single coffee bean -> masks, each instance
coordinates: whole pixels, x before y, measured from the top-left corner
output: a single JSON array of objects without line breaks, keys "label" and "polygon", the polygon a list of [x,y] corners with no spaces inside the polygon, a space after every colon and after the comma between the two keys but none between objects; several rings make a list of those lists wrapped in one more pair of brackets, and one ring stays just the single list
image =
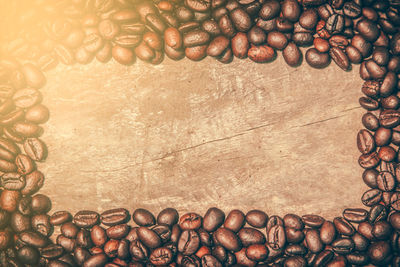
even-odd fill
[{"label": "single coffee bean", "polygon": [[161,240],[157,233],[154,231],[143,226],[140,226],[137,232],[139,238],[143,243],[145,245],[150,248],[156,248],[160,246],[161,244]]},{"label": "single coffee bean", "polygon": [[287,46],[288,42],[288,41],[285,35],[282,33],[275,31],[271,31],[273,32],[269,32],[267,38],[267,43],[273,48],[280,50],[282,50]]},{"label": "single coffee bean", "polygon": [[338,238],[340,239],[336,239],[332,244],[333,251],[339,254],[348,254],[354,250],[355,245],[352,239],[350,238]]},{"label": "single coffee bean", "polygon": [[265,20],[269,20],[274,18],[278,16],[281,8],[279,1],[273,0],[269,0],[271,1],[266,1],[261,8],[259,12],[259,16],[263,19]]},{"label": "single coffee bean", "polygon": [[377,264],[384,262],[384,261],[389,254],[390,256],[391,250],[390,246],[387,242],[383,241],[377,241],[379,242],[372,243],[368,249],[368,255],[372,263]]},{"label": "single coffee bean", "polygon": [[68,238],[75,239],[79,231],[79,228],[73,223],[71,222],[67,222],[63,224],[60,229],[62,234],[66,237]]},{"label": "single coffee bean", "polygon": [[379,149],[378,156],[381,160],[388,162],[389,162],[393,161],[396,157],[396,151],[390,146],[384,146]]},{"label": "single coffee bean", "polygon": [[373,152],[369,154],[364,154],[360,156],[358,161],[360,166],[363,168],[368,169],[376,167],[379,164],[380,160],[377,153],[375,152]]},{"label": "single coffee bean", "polygon": [[32,159],[36,161],[43,161],[47,156],[47,148],[44,142],[37,138],[29,138],[25,140],[24,145],[24,149],[27,155]]},{"label": "single coffee bean", "polygon": [[329,54],[330,56],[339,67],[344,70],[348,70],[350,66],[350,62],[347,56],[343,50],[338,47],[332,47],[329,52]]},{"label": "single coffee bean", "polygon": [[185,56],[189,59],[193,61],[199,61],[205,58],[207,54],[206,52],[207,50],[207,45],[200,45],[202,46],[187,47],[185,50]]},{"label": "single coffee bean", "polygon": [[179,239],[178,244],[178,251],[182,253],[184,255],[191,255],[195,253],[198,249],[200,245],[200,239],[198,233],[194,230],[187,230],[183,231]]},{"label": "single coffee bean", "polygon": [[370,189],[363,194],[362,199],[361,199],[364,205],[368,206],[372,206],[376,204],[381,200],[382,196],[382,192],[378,189]]},{"label": "single coffee bean", "polygon": [[250,210],[246,215],[246,222],[253,227],[258,228],[263,228],[266,226],[268,219],[268,215],[264,212],[260,210]]},{"label": "single coffee bean", "polygon": [[329,65],[330,61],[330,59],[329,54],[325,53],[321,53],[317,50],[314,48],[309,48],[306,53],[305,58],[307,62],[311,67],[318,68],[324,68]]},{"label": "single coffee bean", "polygon": [[267,242],[271,247],[272,248],[276,250],[283,249],[284,245],[285,247],[286,241],[285,231],[282,225],[275,225],[270,228],[267,233]]},{"label": "single coffee bean", "polygon": [[156,249],[152,251],[149,258],[151,263],[155,265],[156,266],[164,266],[168,264],[172,261],[173,257],[171,250],[165,247],[160,247],[162,248],[156,248]]},{"label": "single coffee bean", "polygon": [[332,243],[336,236],[336,229],[333,223],[329,221],[325,221],[322,225],[320,229],[320,236],[321,242],[327,245]]},{"label": "single coffee bean", "polygon": [[110,227],[106,229],[106,233],[109,238],[112,239],[117,239],[119,240],[125,237],[126,237],[130,230],[130,226],[129,226],[126,224],[119,224]]},{"label": "single coffee bean", "polygon": [[362,122],[363,124],[368,130],[375,131],[379,128],[379,121],[377,117],[371,113],[367,112],[369,113],[365,113],[362,118]]},{"label": "single coffee bean", "polygon": [[308,230],[305,236],[305,244],[308,249],[313,253],[318,253],[322,251],[324,247],[324,246],[320,238],[320,233],[315,229],[311,229],[309,230]]},{"label": "single coffee bean", "polygon": [[78,212],[74,215],[73,221],[78,227],[85,228],[90,228],[93,226],[98,224],[100,219],[100,215],[96,212],[87,210],[83,210]]},{"label": "single coffee bean", "polygon": [[116,208],[118,209],[113,209],[107,210],[100,214],[100,220],[103,224],[108,226],[112,226],[125,223],[129,221],[129,213],[126,209],[122,208]]},{"label": "single coffee bean", "polygon": [[229,39],[224,36],[217,36],[212,40],[207,49],[207,55],[214,57],[218,57],[219,56],[228,48],[230,43]]},{"label": "single coffee bean", "polygon": [[367,219],[368,213],[366,210],[362,209],[354,209],[348,208],[343,211],[343,216],[347,221],[352,222],[359,223],[364,221]]},{"label": "single coffee bean", "polygon": [[253,26],[247,34],[249,42],[255,45],[260,45],[266,42],[267,38],[267,36],[264,30],[257,26]]},{"label": "single coffee bean", "polygon": [[318,15],[315,9],[307,9],[301,13],[299,20],[300,25],[304,28],[310,30],[316,29],[315,28],[315,27],[318,21]]},{"label": "single coffee bean", "polygon": [[203,221],[203,229],[209,232],[213,232],[222,225],[225,219],[225,215],[223,211],[217,208],[214,207],[209,209],[208,210],[204,216]]},{"label": "single coffee bean", "polygon": [[367,41],[363,36],[359,35],[356,35],[352,38],[351,45],[354,47],[360,52],[363,58],[366,58],[370,56],[372,52],[372,44]]},{"label": "single coffee bean", "polygon": [[31,88],[25,88],[16,91],[13,96],[13,100],[16,107],[23,108],[28,108],[33,106],[37,104],[42,100],[42,96],[40,92],[38,90]]},{"label": "single coffee bean", "polygon": [[252,23],[250,16],[246,13],[244,9],[240,8],[237,8],[231,11],[229,16],[236,30],[240,32],[248,32],[251,27]]},{"label": "single coffee bean", "polygon": [[42,72],[34,65],[30,63],[24,64],[21,70],[25,80],[27,86],[35,88],[41,88],[45,85],[46,81],[46,79]]},{"label": "single coffee bean", "polygon": [[294,67],[299,65],[300,64],[302,59],[302,55],[300,50],[297,46],[297,45],[291,42],[292,43],[288,43],[284,50],[282,54],[286,63],[290,66]]},{"label": "single coffee bean", "polygon": [[215,237],[219,244],[225,248],[226,249],[231,251],[235,251],[235,252],[240,250],[242,246],[240,241],[234,232],[226,228],[219,228],[214,234]]},{"label": "single coffee bean", "polygon": [[25,177],[19,173],[11,172],[10,173],[6,173],[1,176],[0,181],[2,187],[7,190],[21,190],[25,185]]},{"label": "single coffee bean", "polygon": [[357,136],[357,145],[360,152],[364,154],[368,154],[374,151],[375,149],[375,142],[373,137],[371,133],[366,130],[362,129],[364,130],[360,130]]},{"label": "single coffee bean", "polygon": [[135,223],[140,226],[149,226],[154,225],[156,221],[154,215],[147,210],[145,209],[143,209],[139,208],[141,209],[136,209],[132,215],[132,218]]},{"label": "single coffee bean", "polygon": [[253,61],[257,63],[265,63],[271,61],[276,58],[276,53],[274,49],[271,47],[267,45],[263,45],[259,46],[255,46],[251,47],[248,51],[248,57]]},{"label": "single coffee bean", "polygon": [[234,55],[238,58],[242,59],[247,57],[248,52],[249,48],[249,42],[246,34],[244,33],[240,33],[239,31],[233,38],[231,42],[232,51]]},{"label": "single coffee bean", "polygon": [[367,41],[372,42],[376,41],[378,39],[380,32],[377,26],[374,22],[371,21],[366,19],[363,19],[357,22],[356,28],[359,32]]},{"label": "single coffee bean", "polygon": [[166,208],[159,213],[157,217],[157,223],[161,225],[166,225],[171,226],[177,223],[178,221],[179,215],[176,209],[170,208]]},{"label": "single coffee bean", "polygon": [[374,135],[375,144],[380,147],[388,145],[390,143],[392,136],[392,131],[393,130],[381,127],[377,129]]},{"label": "single coffee bean", "polygon": [[344,18],[342,15],[338,14],[333,14],[327,19],[325,27],[327,31],[331,34],[337,34],[343,31],[344,27]]},{"label": "single coffee bean", "polygon": [[247,247],[254,244],[261,244],[265,243],[265,238],[263,234],[258,230],[253,228],[244,227],[238,232],[238,236],[241,242],[244,247]]},{"label": "single coffee bean", "polygon": [[228,15],[223,15],[220,19],[218,23],[219,27],[221,30],[221,31],[226,37],[231,38],[235,36],[236,32],[236,30],[231,20]]}]

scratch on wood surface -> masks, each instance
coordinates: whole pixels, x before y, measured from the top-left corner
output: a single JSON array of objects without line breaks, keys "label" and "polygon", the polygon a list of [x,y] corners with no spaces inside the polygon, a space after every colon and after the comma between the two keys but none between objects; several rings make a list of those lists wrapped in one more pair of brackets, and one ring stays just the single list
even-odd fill
[{"label": "scratch on wood surface", "polygon": [[128,168],[146,164],[164,159],[174,155],[175,154],[189,150],[197,148],[201,146],[206,145],[212,143],[228,140],[237,137],[247,134],[252,131],[270,126],[274,124],[275,123],[269,123],[257,126],[247,129],[240,133],[234,135],[216,139],[203,142],[199,144],[180,149],[169,152],[164,155],[164,156],[156,158],[146,161],[138,162],[140,163],[131,164],[118,168],[107,170],[82,170],[82,172],[87,173],[106,173],[115,172],[127,169]]}]

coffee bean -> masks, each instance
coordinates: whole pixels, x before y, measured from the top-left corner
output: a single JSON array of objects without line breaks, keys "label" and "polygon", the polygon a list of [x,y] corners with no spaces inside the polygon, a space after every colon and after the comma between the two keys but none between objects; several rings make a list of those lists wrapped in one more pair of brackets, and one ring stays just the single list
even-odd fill
[{"label": "coffee bean", "polygon": [[251,47],[248,51],[248,57],[253,61],[257,63],[265,63],[271,61],[276,57],[276,53],[274,49],[271,47],[267,45],[263,45],[259,46],[255,46]]},{"label": "coffee bean", "polygon": [[24,65],[23,66],[21,70],[25,80],[27,86],[35,88],[41,88],[45,85],[46,81],[46,79],[42,72],[34,65],[29,63],[28,63]]},{"label": "coffee bean", "polygon": [[273,32],[268,33],[267,39],[267,43],[273,48],[280,50],[282,50],[287,46],[288,42],[288,41],[285,35],[281,33],[276,31],[271,31]]},{"label": "coffee bean", "polygon": [[200,239],[198,233],[194,230],[187,230],[183,231],[179,239],[178,244],[178,251],[179,251],[184,255],[191,255],[195,253],[198,249],[200,245]]},{"label": "coffee bean", "polygon": [[340,239],[336,239],[332,244],[333,251],[339,254],[348,254],[354,250],[355,245],[352,239],[348,238],[338,238]]},{"label": "coffee bean", "polygon": [[373,137],[371,133],[366,130],[360,130],[357,136],[357,145],[360,152],[364,154],[368,154],[374,151],[375,149],[375,142]]},{"label": "coffee bean", "polygon": [[245,215],[239,210],[232,210],[228,215],[224,223],[224,227],[234,232],[237,232],[244,226],[245,222]]},{"label": "coffee bean", "polygon": [[27,155],[32,159],[36,161],[43,161],[47,156],[47,148],[44,142],[37,138],[29,138],[25,140],[24,145],[24,149]]},{"label": "coffee bean", "polygon": [[225,219],[225,215],[224,212],[217,208],[210,208],[206,213],[204,216],[203,223],[203,229],[209,232],[213,232],[222,225]]},{"label": "coffee bean", "polygon": [[143,244],[150,248],[155,248],[159,247],[161,243],[161,239],[160,238],[155,231],[154,231],[143,226],[140,226],[138,230],[137,231],[139,239],[143,242]]},{"label": "coffee bean", "polygon": [[350,66],[350,64],[349,60],[347,56],[343,50],[337,47],[332,47],[329,52],[329,54],[330,56],[339,67],[344,70],[348,70]]},{"label": "coffee bean", "polygon": [[299,5],[298,1],[294,0],[284,0],[281,5],[281,10],[283,17],[287,19],[292,22],[295,22],[299,20],[301,10]]},{"label": "coffee bean", "polygon": [[236,252],[240,250],[242,246],[240,241],[236,235],[230,230],[226,228],[219,228],[214,234],[215,237],[219,244],[225,248],[225,249]]},{"label": "coffee bean", "polygon": [[263,234],[258,230],[253,228],[244,227],[237,234],[241,242],[244,247],[247,247],[254,244],[261,244],[265,243],[265,238]]},{"label": "coffee bean", "polygon": [[317,50],[314,48],[309,48],[306,53],[305,58],[307,62],[311,67],[318,68],[324,68],[329,65],[330,61],[330,59],[329,54],[325,53],[321,53]]},{"label": "coffee bean", "polygon": [[236,33],[236,29],[234,27],[233,23],[229,17],[228,15],[223,15],[220,19],[218,23],[219,27],[220,28],[222,33],[227,37],[230,38],[234,37]]},{"label": "coffee bean", "polygon": [[368,169],[376,167],[379,164],[380,160],[377,153],[375,152],[373,152],[369,154],[364,154],[360,156],[358,161],[360,166],[363,168]]},{"label": "coffee bean", "polygon": [[231,11],[229,16],[236,30],[240,32],[246,32],[251,28],[251,24],[252,24],[250,16],[241,8],[237,8]]},{"label": "coffee bean", "polygon": [[335,238],[336,236],[336,231],[335,227],[333,223],[329,221],[325,221],[322,225],[320,229],[320,238],[322,243],[327,244],[331,244]]},{"label": "coffee bean", "polygon": [[178,221],[179,216],[177,211],[175,209],[171,208],[166,208],[159,213],[157,217],[157,222],[158,224],[171,226],[177,223]]},{"label": "coffee bean", "polygon": [[137,225],[142,226],[149,226],[154,225],[156,221],[154,215],[147,210],[145,209],[136,209],[132,215],[132,218]]},{"label": "coffee bean", "polygon": [[95,225],[99,223],[100,217],[100,215],[96,212],[87,210],[83,210],[78,212],[74,215],[73,221],[78,227],[85,228],[90,228]]},{"label": "coffee bean", "polygon": [[269,20],[274,18],[279,15],[279,14],[281,7],[279,1],[273,0],[269,0],[271,1],[266,1],[261,8],[259,14],[260,17],[265,20]]},{"label": "coffee bean", "polygon": [[391,253],[391,249],[388,243],[387,243],[383,241],[378,241],[378,242],[371,244],[368,250],[368,255],[373,263],[375,264],[379,264],[383,262],[387,256]]},{"label": "coffee bean", "polygon": [[224,36],[218,36],[212,40],[207,49],[207,55],[214,57],[217,57],[221,55],[228,47],[230,43],[229,39]]},{"label": "coffee bean", "polygon": [[233,38],[231,42],[231,45],[233,53],[235,56],[241,59],[246,58],[248,53],[249,47],[249,42],[246,34],[242,33],[237,33]]},{"label": "coffee bean", "polygon": [[382,196],[382,192],[380,190],[376,189],[370,189],[363,194],[362,199],[361,199],[364,205],[368,206],[372,206],[380,202]]},{"label": "coffee bean", "polygon": [[376,41],[378,38],[380,33],[378,28],[376,24],[371,21],[366,19],[363,19],[359,21],[358,22],[356,26],[356,27],[359,32],[367,41],[372,42]]},{"label": "coffee bean", "polygon": [[199,61],[206,57],[207,45],[200,45],[202,46],[187,47],[185,50],[185,56],[189,59],[195,61]]},{"label": "coffee bean", "polygon": [[135,54],[129,49],[119,45],[115,45],[112,49],[112,57],[119,63],[125,65],[130,65],[134,63],[136,59]]},{"label": "coffee bean", "polygon": [[129,213],[126,209],[122,208],[116,208],[118,209],[113,209],[107,210],[100,214],[100,221],[105,225],[110,226],[114,226],[118,224],[122,224],[128,222],[130,218],[129,217]]},{"label": "coffee bean", "polygon": [[285,247],[286,240],[285,231],[283,227],[284,226],[278,225],[274,225],[276,226],[272,226],[267,232],[267,242],[271,247],[272,248],[277,250],[279,249],[283,249],[284,245]]},{"label": "coffee bean", "polygon": [[266,226],[268,219],[268,217],[266,213],[260,210],[250,210],[246,215],[246,222],[253,227],[258,228],[263,228]]}]

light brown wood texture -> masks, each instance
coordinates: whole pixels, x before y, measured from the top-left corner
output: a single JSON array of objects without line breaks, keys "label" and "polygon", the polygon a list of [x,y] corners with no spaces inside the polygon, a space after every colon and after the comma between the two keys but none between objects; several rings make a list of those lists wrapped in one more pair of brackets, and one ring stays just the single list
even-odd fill
[{"label": "light brown wood texture", "polygon": [[85,66],[60,66],[47,73],[48,82],[43,90],[44,102],[51,110],[51,117],[45,128],[43,139],[49,145],[48,161],[40,165],[46,176],[45,185],[41,192],[50,195],[54,210],[68,210],[73,213],[81,209],[101,211],[111,208],[124,207],[132,211],[137,208],[147,208],[156,214],[163,208],[174,207],[181,213],[193,211],[203,215],[209,207],[216,206],[226,211],[237,208],[242,210],[261,209],[270,214],[283,215],[287,213],[306,214],[314,213],[330,218],[340,215],[344,207],[362,207],[361,196],[366,189],[361,177],[362,171],[357,162],[359,153],[356,147],[356,135],[361,126],[362,111],[358,103],[362,81],[358,76],[358,65],[351,72],[343,72],[334,64],[323,70],[315,70],[304,64],[298,68],[290,68],[279,55],[275,62],[268,64],[257,64],[247,60],[236,60],[227,66],[209,58],[200,62],[192,62],[187,59],[177,62],[166,59],[159,67],[140,62],[128,67],[112,62],[102,64],[95,62]]}]

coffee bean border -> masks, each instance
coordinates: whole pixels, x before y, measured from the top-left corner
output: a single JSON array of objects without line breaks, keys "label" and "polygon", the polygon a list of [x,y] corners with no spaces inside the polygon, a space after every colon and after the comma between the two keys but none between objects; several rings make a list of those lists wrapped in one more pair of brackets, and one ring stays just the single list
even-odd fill
[{"label": "coffee bean border", "polygon": [[[62,0],[53,2],[43,0],[23,1],[6,2],[0,12],[2,29],[6,26],[12,29],[4,31],[0,38],[0,178],[0,266],[8,266],[243,266],[400,266],[400,165],[398,156],[400,143],[400,32],[400,2],[396,0],[329,0],[152,0]],[[68,65],[89,63],[95,58],[104,64],[112,58],[121,64],[130,65],[138,59],[154,64],[162,63],[165,54],[174,61],[186,57],[195,61],[211,56],[223,63],[229,63],[235,57],[262,63],[273,61],[280,49],[286,63],[291,66],[299,66],[303,56],[299,47],[309,47],[305,54],[305,60],[311,67],[324,68],[333,60],[343,70],[349,70],[352,64],[360,64],[360,77],[365,81],[361,91],[366,95],[359,99],[360,105],[368,111],[361,117],[364,128],[357,134],[357,144],[361,154],[358,164],[365,169],[362,179],[370,189],[360,198],[367,208],[347,209],[332,221],[326,220],[320,216],[287,214],[283,217],[271,216],[260,210],[252,210],[246,213],[234,209],[226,216],[222,210],[212,206],[203,217],[194,212],[180,216],[174,208],[166,208],[156,216],[144,209],[135,209],[132,215],[121,207],[100,213],[86,210],[80,211],[73,216],[67,211],[58,211],[50,216],[51,200],[46,196],[38,193],[44,182],[44,175],[37,169],[36,162],[45,161],[47,154],[46,144],[39,138],[43,132],[41,125],[49,119],[49,110],[41,103],[42,96],[39,90],[47,83],[43,72],[56,67],[59,62]],[[53,243],[55,228],[60,232]]]}]

